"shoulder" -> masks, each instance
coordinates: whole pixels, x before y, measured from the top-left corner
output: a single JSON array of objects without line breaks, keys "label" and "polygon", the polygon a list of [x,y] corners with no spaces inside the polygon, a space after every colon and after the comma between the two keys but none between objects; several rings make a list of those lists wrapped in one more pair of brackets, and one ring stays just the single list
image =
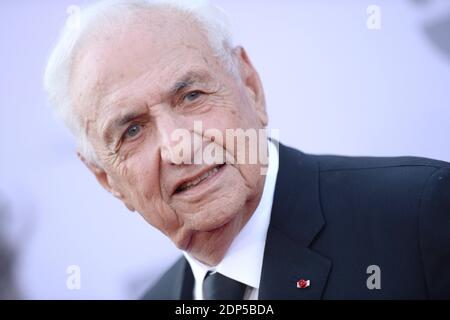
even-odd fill
[{"label": "shoulder", "polygon": [[407,167],[419,169],[422,168],[441,168],[446,167],[450,168],[450,163],[443,161],[420,157],[405,156],[399,157],[363,157],[351,156],[329,155],[310,155],[318,161],[321,172],[343,171],[362,170],[377,170],[398,168]]},{"label": "shoulder", "polygon": [[421,199],[427,184],[431,189],[433,185],[437,186],[443,184],[439,177],[450,170],[450,163],[443,161],[420,157],[405,156],[401,157],[364,157],[358,156],[324,155],[307,154],[295,149],[280,144],[281,150],[289,160],[284,163],[288,171],[298,170],[299,166],[306,163],[308,168],[317,172],[319,187],[322,200],[326,200],[333,196],[337,196],[342,200],[357,197],[360,201],[365,200],[373,205],[372,201],[381,201]]},{"label": "shoulder", "polygon": [[185,272],[187,263],[183,256],[176,261],[159,279],[140,299],[147,300],[171,300],[180,298],[176,295],[179,295]]},{"label": "shoulder", "polygon": [[357,157],[326,155],[310,155],[317,163],[321,181],[327,186],[333,186],[333,183],[344,183],[349,188],[359,188],[353,190],[358,194],[358,190],[364,190],[365,186],[376,193],[377,191],[399,195],[406,192],[411,196],[413,192],[417,197],[421,197],[426,184],[434,184],[433,175],[439,172],[448,172],[450,169],[450,163],[443,161],[417,157]]},{"label": "shoulder", "polygon": [[[372,242],[382,244],[382,248],[398,247],[397,253],[400,257],[403,253],[417,250],[423,271],[428,297],[436,299],[443,298],[450,299],[450,277],[447,272],[450,268],[450,164],[442,161],[416,157],[394,157],[390,158],[330,156],[311,156],[317,163],[319,174],[321,201],[326,219],[330,222],[329,226],[351,225],[358,230],[367,230],[363,237],[370,237],[370,231],[376,231]],[[405,254],[405,261],[412,256]]]},{"label": "shoulder", "polygon": [[[313,176],[317,177],[320,201],[325,208],[342,211],[359,213],[363,214],[373,212],[378,215],[389,214],[393,211],[406,216],[417,215],[426,188],[432,194],[439,191],[432,191],[436,188],[440,189],[446,172],[450,171],[450,163],[443,161],[411,156],[399,157],[365,157],[330,155],[321,155],[307,154],[295,149],[280,144],[280,154],[284,155],[285,162],[281,164],[286,168],[279,168],[290,173],[302,170],[305,175],[305,170],[317,172]],[[296,179],[303,179],[299,175]]]},{"label": "shoulder", "polygon": [[387,214],[392,217],[401,215],[405,218],[417,218],[420,213],[429,210],[420,207],[442,206],[444,199],[436,199],[448,190],[449,185],[445,186],[450,170],[450,163],[426,158],[414,157],[357,157],[322,155],[311,155],[317,164],[322,200],[325,206],[334,206],[341,204],[348,209],[350,207],[368,212],[373,212],[380,216]]}]

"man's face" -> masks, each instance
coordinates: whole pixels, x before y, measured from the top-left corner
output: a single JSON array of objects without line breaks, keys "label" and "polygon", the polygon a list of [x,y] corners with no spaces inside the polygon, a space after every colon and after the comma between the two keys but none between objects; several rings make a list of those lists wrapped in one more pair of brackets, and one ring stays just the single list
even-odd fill
[{"label": "man's face", "polygon": [[[226,71],[221,59],[215,57],[205,35],[190,17],[162,11],[158,13],[142,12],[106,31],[97,32],[87,38],[77,54],[71,77],[71,94],[78,114],[97,155],[99,166],[87,163],[101,184],[133,210],[137,210],[148,222],[163,232],[180,248],[189,252],[205,263],[214,264],[221,260],[230,243],[249,218],[259,202],[264,183],[260,164],[221,163],[217,164],[179,164],[173,160],[178,141],[174,141],[172,134],[177,130],[184,129],[203,146],[213,142],[229,157],[236,158],[236,146],[232,148],[226,140],[215,140],[205,132],[215,128],[225,136],[225,129],[262,129],[267,123],[261,82],[242,48],[232,51],[238,63],[241,81]],[[186,157],[191,160],[197,151],[198,143]],[[201,121],[201,129],[194,126],[194,121]]]}]

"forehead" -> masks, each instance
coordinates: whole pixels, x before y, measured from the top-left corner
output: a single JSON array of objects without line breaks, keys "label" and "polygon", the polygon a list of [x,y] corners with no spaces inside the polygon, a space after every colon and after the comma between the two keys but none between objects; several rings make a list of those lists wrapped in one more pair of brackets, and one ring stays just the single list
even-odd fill
[{"label": "forehead", "polygon": [[71,92],[76,111],[82,118],[88,117],[95,121],[103,101],[106,97],[110,98],[120,92],[138,90],[143,83],[157,95],[158,89],[170,84],[180,73],[191,67],[196,68],[211,69],[217,62],[206,35],[194,19],[182,13],[162,10],[158,12],[141,12],[123,19],[119,20],[103,29],[92,33],[87,36],[76,55],[71,75]]}]

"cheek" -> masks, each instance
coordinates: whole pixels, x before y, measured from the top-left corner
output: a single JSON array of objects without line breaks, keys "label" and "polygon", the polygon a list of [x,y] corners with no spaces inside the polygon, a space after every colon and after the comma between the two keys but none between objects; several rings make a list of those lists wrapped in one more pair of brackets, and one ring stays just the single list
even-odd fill
[{"label": "cheek", "polygon": [[225,129],[241,129],[245,130],[251,128],[257,129],[261,127],[258,121],[258,115],[246,97],[239,94],[236,94],[225,97],[219,101],[215,101],[211,110],[203,119],[205,129],[206,128],[216,128],[220,130],[225,134]]},{"label": "cheek", "polygon": [[248,188],[252,191],[254,191],[259,190],[259,186],[262,180],[260,180],[265,178],[261,174],[261,168],[259,165],[249,164],[240,164],[242,165],[238,165],[238,169],[246,183]]},{"label": "cheek", "polygon": [[[228,154],[234,158],[235,166],[239,171],[248,186],[255,187],[260,179],[260,174],[261,168],[259,164],[253,162],[249,165],[250,153],[252,154],[252,159],[259,158],[259,139],[263,138],[266,139],[265,133],[261,134],[259,130],[263,130],[258,121],[257,115],[248,103],[246,99],[237,93],[234,100],[232,96],[212,101],[213,105],[209,112],[196,119],[202,121],[203,136],[210,138],[213,134],[216,139],[213,141],[224,148]],[[250,129],[255,129],[254,133],[256,140],[252,138],[251,147],[249,142],[243,138],[235,139],[233,143],[227,143],[227,129],[231,130],[231,137],[239,132],[232,130],[242,129],[239,134]],[[247,141],[245,145],[238,147],[238,141]],[[217,133],[221,136],[217,139]]]},{"label": "cheek", "polygon": [[123,174],[122,176],[124,183],[122,187],[126,196],[125,201],[129,202],[141,215],[147,222],[165,234],[172,238],[172,234],[176,232],[179,227],[178,223],[178,219],[175,212],[166,202],[161,192],[160,184],[159,165],[158,154],[152,156],[152,152],[133,153],[134,155],[121,163],[119,171]]},{"label": "cheek", "polygon": [[122,159],[117,167],[117,169],[123,182],[123,191],[126,196],[126,200],[130,202],[135,207],[137,211],[141,211],[146,205],[149,200],[153,201],[161,197],[160,196],[158,162],[153,160],[150,153],[140,152],[132,155],[125,159]]}]

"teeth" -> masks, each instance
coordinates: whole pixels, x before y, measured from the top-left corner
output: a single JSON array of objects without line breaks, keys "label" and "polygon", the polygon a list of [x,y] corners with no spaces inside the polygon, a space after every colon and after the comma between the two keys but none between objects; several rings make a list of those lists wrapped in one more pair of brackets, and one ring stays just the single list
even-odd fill
[{"label": "teeth", "polygon": [[219,171],[219,169],[220,168],[216,167],[205,173],[199,177],[189,182],[184,184],[178,188],[179,191],[183,191],[188,189],[197,185],[204,180],[213,175]]}]

